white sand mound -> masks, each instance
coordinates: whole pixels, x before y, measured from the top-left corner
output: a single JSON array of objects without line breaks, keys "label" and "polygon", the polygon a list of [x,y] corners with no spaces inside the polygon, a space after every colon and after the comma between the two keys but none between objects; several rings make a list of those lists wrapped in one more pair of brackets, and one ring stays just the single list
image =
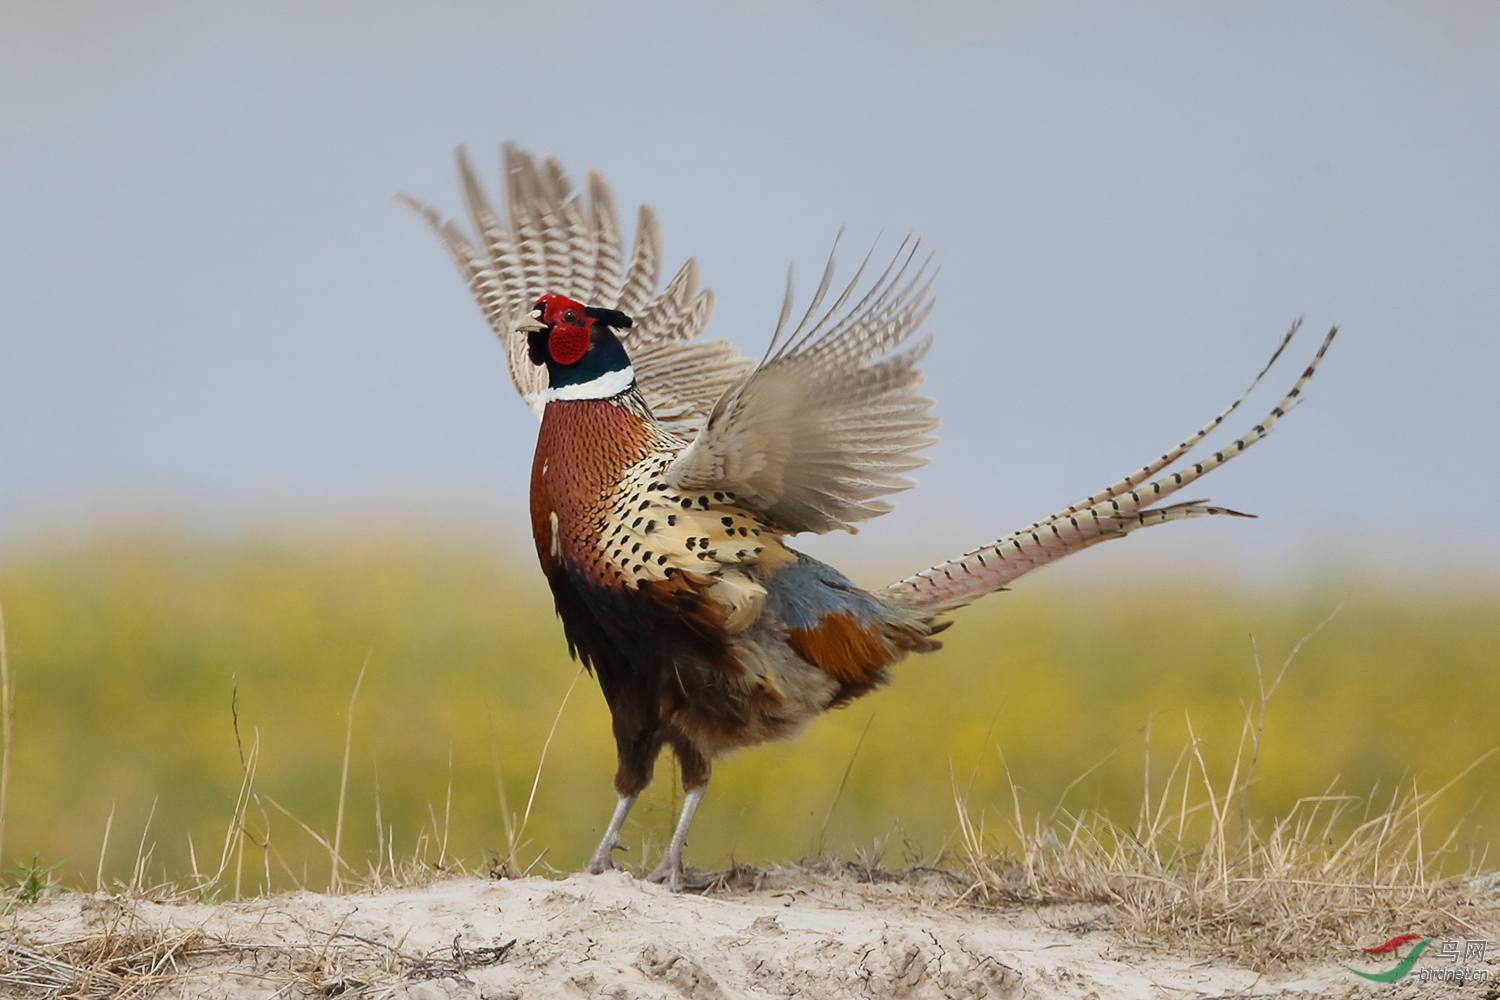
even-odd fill
[{"label": "white sand mound", "polygon": [[105,896],[67,895],[20,907],[5,923],[0,996],[111,996],[119,994],[174,998],[370,997],[375,998],[684,998],[710,1000],[757,997],[840,998],[1072,998],[1364,996],[1485,996],[1481,988],[1454,993],[1423,983],[1418,992],[1374,991],[1334,964],[1274,979],[1223,962],[1127,947],[1106,927],[1107,912],[1079,907],[994,913],[952,903],[953,893],[912,881],[872,884],[797,870],[756,880],[759,886],[709,896],[675,895],[624,874],[501,881],[451,878],[423,887],[331,896],[303,892],[219,905],[127,901]]}]

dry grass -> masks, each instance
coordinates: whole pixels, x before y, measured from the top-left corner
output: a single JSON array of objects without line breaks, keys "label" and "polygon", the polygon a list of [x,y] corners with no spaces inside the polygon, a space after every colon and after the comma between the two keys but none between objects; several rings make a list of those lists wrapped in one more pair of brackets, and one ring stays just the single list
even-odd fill
[{"label": "dry grass", "polygon": [[[394,829],[382,819],[377,770],[374,802],[375,850],[360,864],[350,860],[342,850],[350,758],[354,739],[354,711],[366,671],[362,666],[350,695],[344,729],[345,738],[332,837],[320,832],[258,787],[256,781],[261,744],[259,730],[253,730],[248,752],[239,727],[237,689],[231,693],[231,718],[242,778],[221,847],[220,857],[212,872],[200,869],[196,849],[189,836],[190,873],[184,878],[165,877],[158,883],[148,885],[146,872],[155,845],[148,847],[150,815],[143,831],[131,880],[115,884],[123,898],[164,900],[190,898],[196,901],[247,898],[246,861],[257,869],[250,895],[263,896],[272,892],[274,867],[299,891],[310,888],[306,870],[299,872],[274,838],[269,806],[306,835],[329,858],[330,877],[326,892],[336,894],[425,885],[442,876],[525,877],[537,869],[549,852],[544,847],[526,864],[521,860],[529,845],[526,834],[548,754],[567,703],[582,672],[580,668],[563,697],[538,758],[525,809],[519,817],[509,810],[497,753],[493,756],[507,847],[477,869],[450,854],[448,844],[452,820],[452,774],[451,757],[442,819],[429,807],[429,824],[421,829],[410,852],[397,857]],[[104,859],[109,849],[114,812],[110,812],[101,845],[95,890],[103,890]]]},{"label": "dry grass", "polygon": [[195,933],[165,935],[154,931],[134,931],[125,926],[113,926],[99,933],[38,948],[7,939],[0,969],[0,984],[24,996],[102,998],[119,998],[149,995],[154,989],[185,974],[189,956],[222,949]]},{"label": "dry grass", "polygon": [[[1021,843],[1018,851],[1004,846],[966,815],[962,821],[963,871],[974,879],[969,893],[977,902],[1099,903],[1114,909],[1113,927],[1132,943],[1227,957],[1259,969],[1288,967],[1337,953],[1337,946],[1378,942],[1398,932],[1419,927],[1424,935],[1492,939],[1500,928],[1500,877],[1477,866],[1461,876],[1442,877],[1439,864],[1453,837],[1429,849],[1420,814],[1439,792],[1405,791],[1372,814],[1369,800],[1333,795],[1311,797],[1264,832],[1251,827],[1236,847],[1226,785],[1216,790],[1204,774],[1196,792],[1183,788],[1186,803],[1156,812],[1140,827],[1122,827],[1103,814],[1087,813],[1051,823],[1038,819],[1027,827],[1018,811],[1009,832]],[[1178,827],[1209,827],[1206,836],[1190,837]]]},{"label": "dry grass", "polygon": [[1245,708],[1238,746],[1227,775],[1215,775],[1201,752],[1202,736],[1187,719],[1190,742],[1180,750],[1161,788],[1153,786],[1148,723],[1142,797],[1134,823],[1121,824],[1100,810],[1065,811],[1060,803],[1048,816],[1025,820],[1019,791],[999,746],[995,747],[1011,791],[1011,812],[999,836],[971,812],[967,794],[954,785],[963,871],[974,880],[967,895],[981,902],[1094,903],[1111,907],[1113,927],[1132,943],[1224,956],[1258,969],[1289,967],[1336,953],[1336,947],[1382,940],[1398,932],[1420,928],[1424,934],[1484,938],[1500,932],[1500,872],[1486,871],[1487,858],[1460,847],[1461,826],[1435,832],[1425,820],[1441,797],[1498,750],[1492,749],[1440,787],[1422,792],[1414,778],[1385,797],[1338,794],[1335,785],[1298,801],[1288,813],[1259,824],[1245,820],[1269,702],[1303,645],[1322,628],[1321,624],[1295,645],[1269,686],[1255,653],[1259,703]]},{"label": "dry grass", "polygon": [[[973,776],[964,790],[952,782],[957,821],[953,848],[897,874],[883,869],[880,844],[855,865],[826,862],[774,871],[775,884],[816,877],[904,882],[921,901],[954,908],[1085,904],[1102,908],[1103,922],[1132,945],[1222,956],[1259,970],[1292,967],[1418,927],[1426,936],[1500,937],[1500,873],[1486,870],[1487,857],[1465,855],[1457,827],[1434,831],[1430,818],[1443,795],[1496,751],[1485,754],[1438,788],[1422,791],[1415,778],[1378,797],[1340,794],[1334,784],[1269,820],[1247,820],[1269,705],[1302,647],[1322,626],[1300,640],[1270,679],[1254,656],[1258,700],[1244,707],[1237,749],[1226,766],[1203,754],[1203,733],[1187,719],[1188,738],[1164,776],[1153,775],[1149,724],[1140,801],[1132,822],[1122,823],[1102,809],[1064,810],[1068,792],[1096,769],[1080,774],[1049,813],[1027,817],[1020,789],[999,746],[995,747],[1011,795],[998,826],[972,803]],[[441,816],[433,808],[411,851],[396,852],[394,830],[382,818],[377,771],[374,800],[375,850],[360,860],[346,857],[346,800],[362,669],[349,694],[333,834],[320,833],[258,787],[261,733],[241,734],[237,698],[230,703],[241,781],[216,859],[203,869],[189,841],[190,874],[153,880],[151,817],[141,831],[130,877],[94,898],[112,914],[99,932],[37,946],[0,927],[0,986],[39,996],[144,996],[168,980],[199,975],[245,947],[204,933],[151,931],[133,917],[135,907],[150,902],[210,902],[269,894],[274,871],[299,889],[310,886],[307,870],[273,838],[273,813],[291,822],[328,857],[330,894],[422,886],[444,877],[520,877],[542,866],[547,853],[526,839],[549,750],[579,675],[563,695],[538,757],[524,810],[511,812],[492,730],[491,753],[505,836],[505,850],[476,868],[451,855],[452,763]],[[500,959],[455,947],[440,955],[415,955],[333,930],[317,946],[255,945],[265,957],[254,974],[325,996],[356,988],[377,997],[403,983]],[[13,685],[0,616],[0,836],[4,831]],[[769,891],[767,871],[739,866],[699,882],[703,891]],[[818,831],[821,843],[871,725],[867,720]],[[102,891],[114,810],[104,828],[95,888]]]},{"label": "dry grass", "polygon": [[4,857],[5,826],[8,808],[11,756],[13,712],[13,685],[9,667],[8,650],[3,607],[0,607],[0,860]]},{"label": "dry grass", "polygon": [[[85,899],[83,907],[91,926],[90,932],[38,945],[25,943],[13,932],[0,937],[0,996],[106,998],[117,1000],[150,996],[166,985],[221,984],[228,977],[275,989],[280,996],[357,996],[367,1000],[382,1000],[397,995],[404,984],[436,978],[462,979],[465,972],[501,961],[515,942],[497,947],[466,948],[456,939],[450,947],[426,954],[343,932],[341,923],[329,930],[308,929],[307,943],[291,943],[261,934],[251,941],[215,935],[202,926],[181,928],[150,920],[141,910],[150,903],[142,899],[120,896]],[[171,902],[186,902],[181,895]]]},{"label": "dry grass", "polygon": [[[214,936],[201,925],[186,930],[143,919],[142,908],[155,904],[178,905],[244,899],[246,854],[261,867],[264,880],[256,880],[254,896],[265,896],[274,862],[301,891],[307,885],[273,841],[268,803],[298,827],[330,856],[333,874],[328,896],[427,885],[437,878],[498,876],[496,869],[476,872],[446,854],[447,829],[433,816],[431,828],[423,830],[412,853],[399,859],[381,821],[377,794],[375,823],[383,831],[380,847],[362,872],[340,854],[354,707],[363,678],[362,670],[350,699],[335,832],[330,840],[255,787],[261,740],[255,731],[247,752],[239,732],[237,702],[230,702],[243,779],[213,872],[200,871],[195,850],[190,845],[191,873],[183,878],[149,881],[151,818],[142,831],[131,879],[103,892],[103,858],[108,849],[112,821],[106,824],[95,893],[80,904],[91,926],[89,933],[32,943],[18,928],[18,919],[0,927],[0,996],[104,998],[115,1000],[150,996],[168,985],[221,982],[227,977],[252,980],[281,994],[388,1000],[412,982],[438,978],[462,978],[465,971],[502,961],[510,946],[465,949],[456,938],[450,948],[423,954],[342,932],[342,924],[326,931],[309,930],[307,945],[258,938],[251,941]],[[35,902],[41,894],[33,893],[21,902]]]}]

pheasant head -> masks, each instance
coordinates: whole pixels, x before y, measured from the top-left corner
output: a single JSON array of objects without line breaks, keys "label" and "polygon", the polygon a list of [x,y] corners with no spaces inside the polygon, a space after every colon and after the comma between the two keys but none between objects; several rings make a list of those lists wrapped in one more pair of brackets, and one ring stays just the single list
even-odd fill
[{"label": "pheasant head", "polygon": [[547,368],[549,379],[547,401],[608,398],[628,389],[635,380],[629,357],[614,331],[632,327],[633,319],[618,310],[590,307],[560,294],[549,294],[537,299],[530,312],[515,323],[515,329],[527,334],[529,356],[532,363]]}]

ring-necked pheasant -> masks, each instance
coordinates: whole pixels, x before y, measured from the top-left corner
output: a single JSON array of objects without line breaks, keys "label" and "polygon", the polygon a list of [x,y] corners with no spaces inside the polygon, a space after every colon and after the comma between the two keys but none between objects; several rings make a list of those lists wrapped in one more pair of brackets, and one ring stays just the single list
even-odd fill
[{"label": "ring-necked pheasant", "polygon": [[[907,488],[936,427],[917,367],[931,337],[909,344],[931,307],[927,266],[910,240],[865,292],[858,292],[869,258],[826,311],[833,261],[800,322],[791,327],[791,281],[775,333],[761,361],[746,360],[727,341],[699,341],[715,302],[690,259],[658,296],[660,237],[655,215],[642,205],[633,251],[624,272],[620,223],[609,188],[591,173],[587,198],[574,195],[561,167],[507,146],[504,157],[508,219],[495,213],[462,152],[458,166],[479,242],[413,200],[448,248],[506,349],[513,383],[542,420],[531,478],[532,533],[571,652],[596,674],[611,712],[618,756],[616,809],[588,867],[595,873],[611,868],[624,821],[665,745],[678,757],[685,794],[680,820],[652,879],[680,886],[684,842],[716,757],[766,740],[795,738],[818,715],[875,689],[908,653],[935,650],[942,616],[1058,558],[1151,524],[1235,512],[1197,502],[1160,503],[1257,442],[1296,403],[1337,330],[1331,330],[1288,396],[1249,432],[1213,454],[1161,476],[1238,407],[1244,395],[1183,443],[1107,488],[1023,529],[875,591],[862,590],[833,568],[786,545],[788,535],[843,529],[892,509],[885,495]],[[1250,388],[1265,374],[1298,329],[1294,324]]]}]

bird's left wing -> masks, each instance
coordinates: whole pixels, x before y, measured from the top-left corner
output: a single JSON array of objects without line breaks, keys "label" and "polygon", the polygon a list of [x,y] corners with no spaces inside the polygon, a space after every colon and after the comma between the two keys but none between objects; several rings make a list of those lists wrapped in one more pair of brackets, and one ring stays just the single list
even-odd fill
[{"label": "bird's left wing", "polygon": [[907,240],[884,273],[853,307],[844,307],[857,288],[865,265],[831,307],[816,321],[834,274],[832,258],[803,320],[787,333],[791,301],[790,281],[778,328],[760,364],[733,382],[715,401],[704,427],[667,470],[666,478],[674,487],[734,492],[736,501],[761,512],[770,522],[790,532],[842,530],[892,509],[881,497],[914,485],[902,474],[927,463],[917,452],[935,442],[931,401],[917,392],[923,379],[917,365],[930,343],[930,337],[898,351],[915,334],[930,310],[928,262],[915,263],[916,241]]},{"label": "bird's left wing", "polygon": [[658,295],[662,255],[661,227],[650,207],[642,204],[629,262],[625,262],[619,214],[610,188],[598,174],[590,173],[587,195],[575,194],[561,166],[507,144],[503,153],[506,213],[496,212],[462,149],[458,154],[460,177],[477,239],[433,209],[404,195],[400,197],[426,219],[448,250],[506,350],[509,372],[518,391],[539,416],[544,405],[547,371],[529,362],[526,337],[511,326],[543,294],[559,293],[594,306],[618,309],[635,319],[633,328],[620,332],[641,389],[659,419],[680,436],[691,437],[703,424],[714,401],[754,364],[725,340],[697,341],[715,308],[712,290],[698,288],[699,268],[690,258]]}]

